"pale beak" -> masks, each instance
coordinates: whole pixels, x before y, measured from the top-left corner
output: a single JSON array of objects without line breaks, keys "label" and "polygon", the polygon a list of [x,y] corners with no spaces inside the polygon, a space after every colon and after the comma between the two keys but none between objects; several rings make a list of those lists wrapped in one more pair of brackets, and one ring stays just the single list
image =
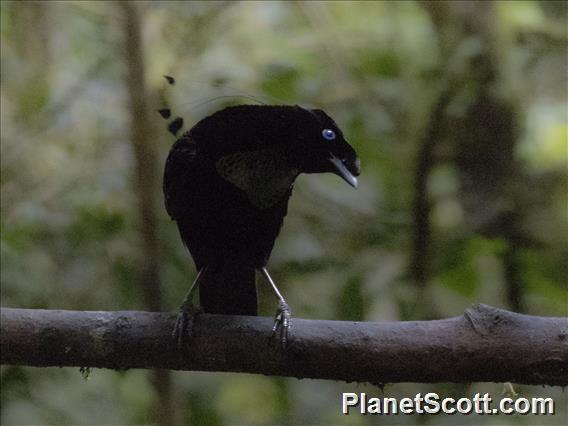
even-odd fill
[{"label": "pale beak", "polygon": [[343,179],[350,185],[356,189],[358,185],[358,181],[356,177],[346,166],[340,159],[333,155],[328,159],[334,167],[333,173],[339,176]]}]

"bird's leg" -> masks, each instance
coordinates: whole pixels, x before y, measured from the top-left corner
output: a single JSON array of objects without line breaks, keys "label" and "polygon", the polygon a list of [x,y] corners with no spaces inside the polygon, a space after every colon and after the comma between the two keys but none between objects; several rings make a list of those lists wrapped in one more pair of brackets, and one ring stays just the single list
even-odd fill
[{"label": "bird's leg", "polygon": [[278,308],[276,314],[271,336],[272,337],[280,330],[280,338],[283,348],[286,348],[288,340],[289,332],[291,328],[291,311],[287,303],[281,294],[273,280],[265,267],[261,268],[261,272],[273,289],[278,299]]},{"label": "bird's leg", "polygon": [[186,295],[180,307],[180,311],[175,324],[172,334],[173,339],[176,343],[178,350],[182,350],[184,345],[185,338],[190,336],[191,330],[190,326],[194,315],[197,311],[191,301],[193,295],[198,287],[207,268],[207,265],[200,270]]}]

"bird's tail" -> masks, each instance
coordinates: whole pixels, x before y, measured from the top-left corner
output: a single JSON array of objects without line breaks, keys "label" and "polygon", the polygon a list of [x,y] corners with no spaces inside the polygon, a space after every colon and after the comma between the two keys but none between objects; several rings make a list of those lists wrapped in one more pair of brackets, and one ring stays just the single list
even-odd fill
[{"label": "bird's tail", "polygon": [[215,267],[208,267],[202,281],[199,286],[200,304],[205,313],[210,313],[232,315],[246,315],[257,316],[257,298],[255,280],[255,267],[248,265],[228,263]]}]

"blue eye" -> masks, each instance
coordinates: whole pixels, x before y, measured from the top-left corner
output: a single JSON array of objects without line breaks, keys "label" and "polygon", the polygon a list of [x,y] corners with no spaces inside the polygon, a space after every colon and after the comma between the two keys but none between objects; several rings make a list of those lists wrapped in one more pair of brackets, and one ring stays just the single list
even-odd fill
[{"label": "blue eye", "polygon": [[322,132],[322,136],[327,140],[334,140],[336,137],[336,135],[334,131],[330,129],[324,129]]}]

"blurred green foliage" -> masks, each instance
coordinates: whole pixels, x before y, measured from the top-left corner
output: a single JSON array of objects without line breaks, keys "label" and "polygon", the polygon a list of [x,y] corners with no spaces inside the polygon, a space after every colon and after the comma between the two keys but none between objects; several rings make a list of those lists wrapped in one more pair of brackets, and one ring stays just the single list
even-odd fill
[{"label": "blurred green foliage", "polygon": [[[362,158],[361,187],[355,192],[334,176],[301,176],[296,184],[285,224],[269,265],[297,317],[371,321],[419,319],[459,315],[474,301],[509,308],[503,257],[512,241],[509,234],[476,228],[476,220],[486,212],[515,212],[516,264],[525,311],[537,315],[568,315],[567,176],[566,2],[513,1],[490,3],[491,10],[483,16],[480,3],[461,3],[452,14],[427,2],[140,2],[150,109],[158,110],[164,90],[162,74],[176,75],[178,84],[167,92],[175,111],[190,125],[229,103],[251,102],[248,95],[269,103],[295,103],[324,109],[335,118]],[[144,309],[139,268],[141,256],[133,182],[134,158],[129,140],[129,118],[124,84],[123,21],[114,2],[2,2],[1,6],[1,306],[85,310]],[[197,425],[248,424],[510,424],[566,424],[567,396],[558,389],[518,386],[520,396],[553,396],[559,412],[554,417],[406,417],[377,419],[339,414],[341,391],[361,391],[380,396],[412,396],[418,392],[437,391],[444,396],[467,396],[486,391],[499,398],[500,384],[451,385],[391,384],[382,391],[373,386],[243,375],[175,372],[175,404],[183,422]],[[142,371],[118,372],[94,370],[86,381],[76,369],[36,369],[2,366],[1,424],[146,424],[155,418],[153,387]],[[495,60],[491,92],[515,112],[509,118],[519,133],[512,142],[515,174],[508,177],[497,199],[482,198],[471,212],[465,208],[460,171],[452,160],[462,145],[455,128],[483,86],[482,59],[488,49]],[[444,140],[437,143],[427,182],[431,229],[428,252],[428,278],[425,285],[416,285],[410,263],[416,229],[411,206],[416,195],[415,166],[436,99],[444,89],[452,92]],[[176,309],[196,271],[164,209],[160,209],[159,233],[164,307]],[[154,134],[162,163],[173,140],[155,113]],[[259,285],[261,314],[272,315],[276,304],[267,287]],[[480,20],[482,30],[460,30],[459,19]]]}]

